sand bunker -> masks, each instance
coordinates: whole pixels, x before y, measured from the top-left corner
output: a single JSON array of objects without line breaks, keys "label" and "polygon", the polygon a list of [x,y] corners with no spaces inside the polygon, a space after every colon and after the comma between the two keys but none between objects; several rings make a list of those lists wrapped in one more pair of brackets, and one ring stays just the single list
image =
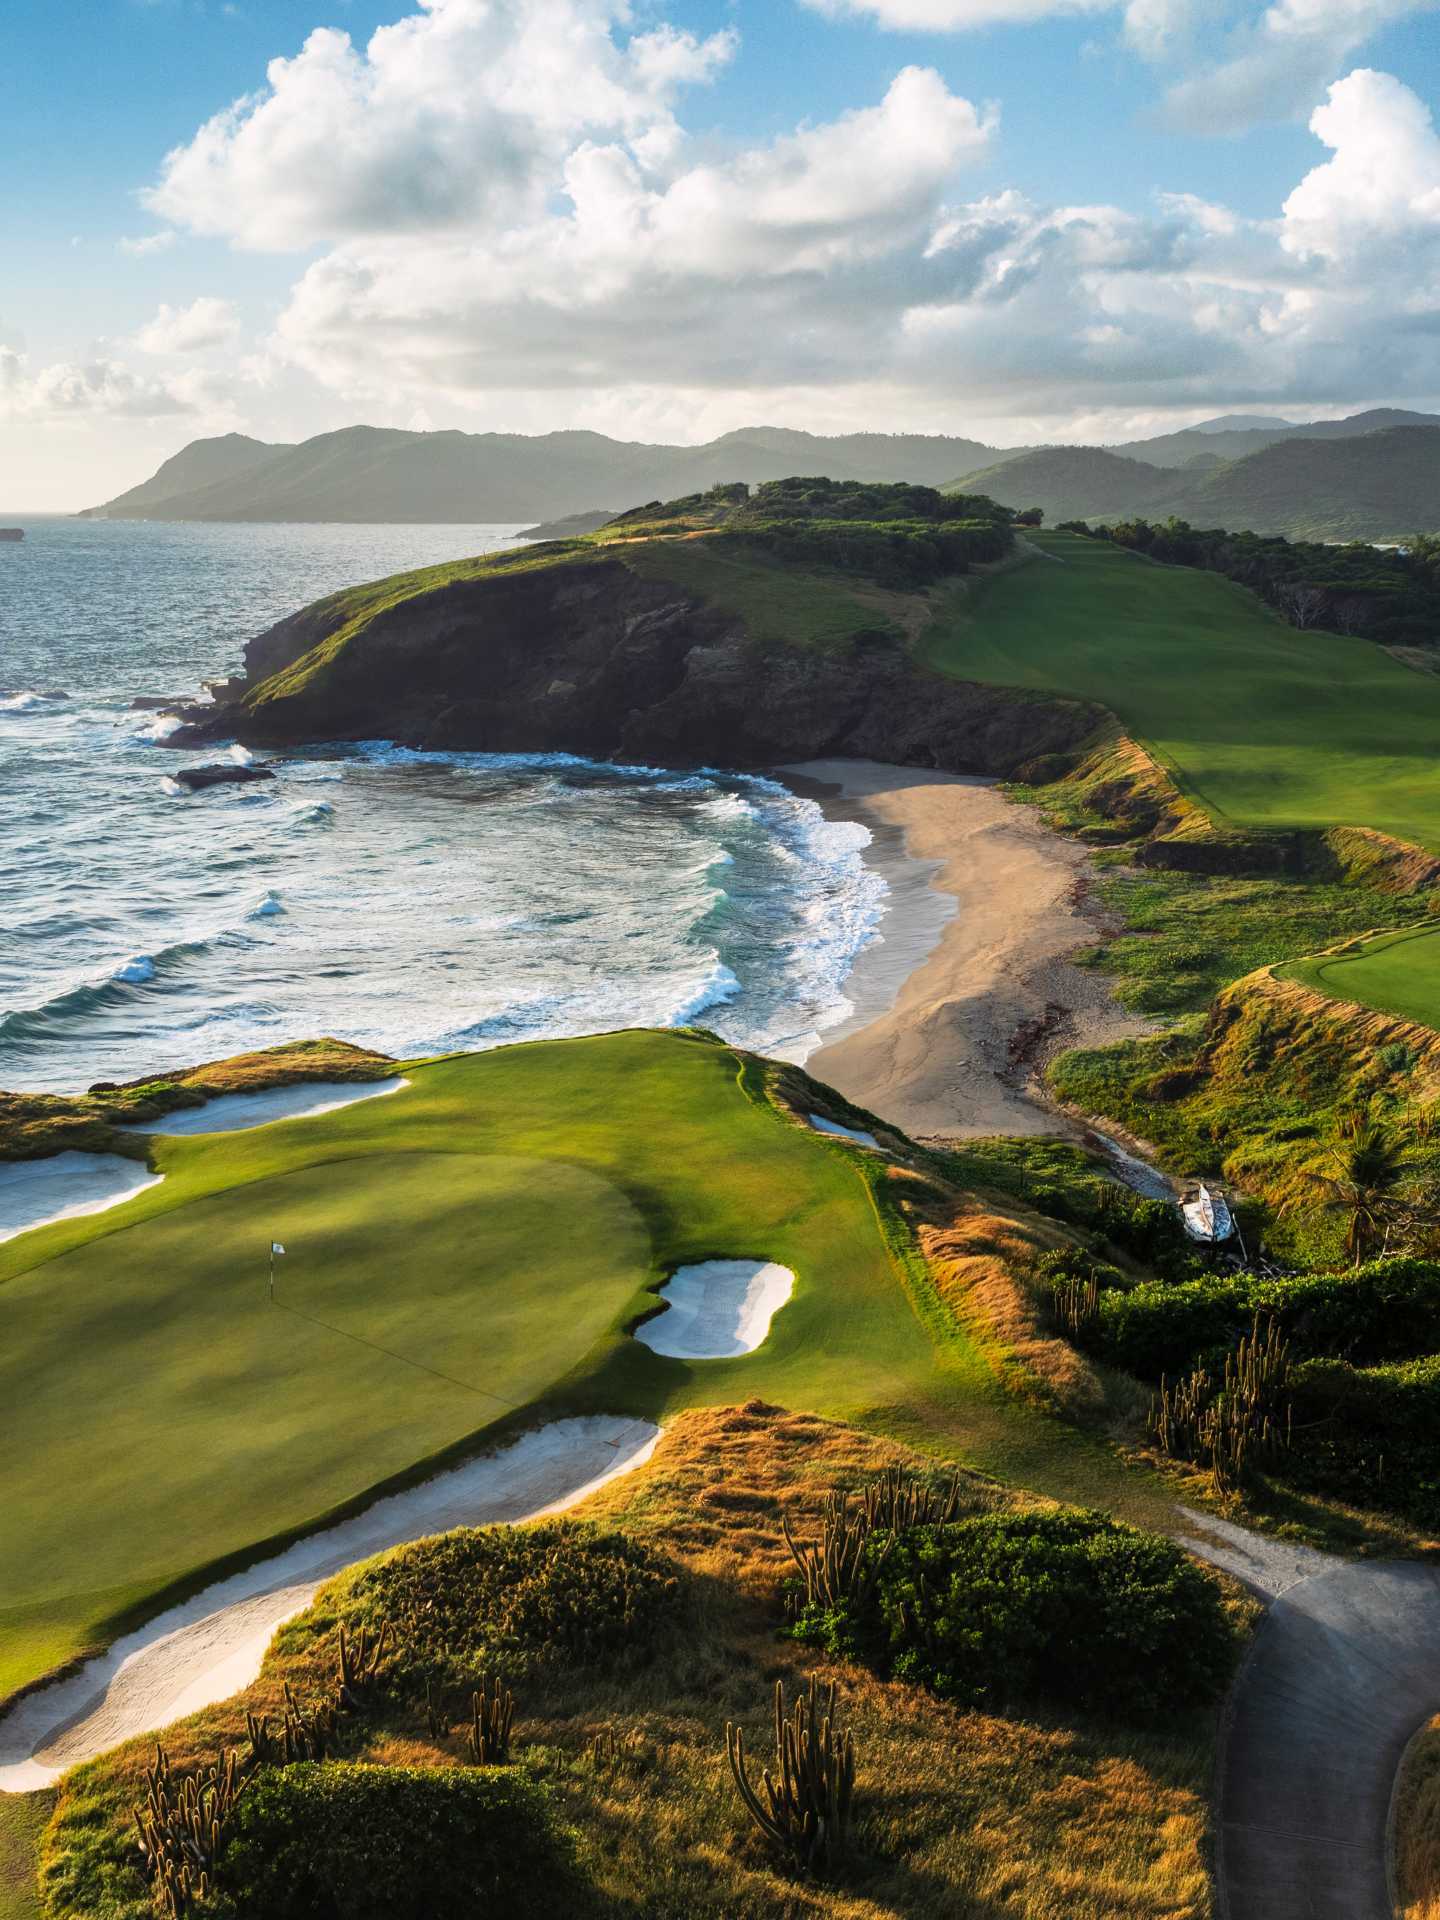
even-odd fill
[{"label": "sand bunker", "polygon": [[152,1122],[133,1123],[124,1130],[163,1135],[196,1135],[244,1130],[288,1118],[320,1114],[397,1091],[410,1084],[403,1076],[361,1083],[313,1082],[251,1093],[221,1095],[207,1101],[203,1107],[183,1109]]},{"label": "sand bunker", "polygon": [[667,1310],[639,1326],[634,1337],[660,1355],[679,1358],[731,1358],[755,1349],[766,1339],[774,1313],[791,1297],[795,1275],[782,1265],[751,1260],[713,1260],[679,1268],[660,1290]]},{"label": "sand bunker", "polygon": [[43,1159],[0,1164],[0,1242],[62,1219],[102,1212],[157,1184],[164,1177],[151,1171],[144,1163],[111,1154],[66,1151]]},{"label": "sand bunker", "polygon": [[873,1133],[864,1130],[852,1129],[812,1113],[807,1116],[810,1126],[823,1134],[843,1138],[879,1151],[884,1151]]},{"label": "sand bunker", "polygon": [[649,1458],[661,1431],[650,1422],[595,1416],[558,1421],[525,1434],[502,1449],[372,1505],[361,1513],[205,1590],[159,1616],[66,1679],[22,1699],[0,1725],[0,1792],[30,1792],[47,1786],[68,1768],[138,1734],[153,1732],[206,1705],[228,1697],[255,1679],[275,1628],[307,1606],[321,1583],[342,1568],[392,1546],[462,1525],[514,1522],[563,1509]]}]

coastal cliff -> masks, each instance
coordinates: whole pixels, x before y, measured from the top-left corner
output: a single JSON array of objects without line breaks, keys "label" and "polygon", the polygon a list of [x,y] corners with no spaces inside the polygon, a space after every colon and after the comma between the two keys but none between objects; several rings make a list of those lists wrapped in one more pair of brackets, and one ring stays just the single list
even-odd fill
[{"label": "coastal cliff", "polygon": [[[418,748],[478,751],[569,751],[592,757],[744,767],[843,754],[955,772],[1009,775],[1046,756],[1074,752],[1105,718],[1091,703],[960,682],[927,669],[914,658],[912,637],[929,616],[922,585],[880,585],[897,550],[893,533],[875,565],[853,579],[834,567],[707,535],[723,529],[682,524],[668,507],[627,532],[509,552],[374,584],[315,603],[250,641],[243,671],[216,711],[194,709],[172,745],[230,736],[264,748],[317,739],[387,737]],[[961,534],[951,523],[928,564],[965,570]]]}]

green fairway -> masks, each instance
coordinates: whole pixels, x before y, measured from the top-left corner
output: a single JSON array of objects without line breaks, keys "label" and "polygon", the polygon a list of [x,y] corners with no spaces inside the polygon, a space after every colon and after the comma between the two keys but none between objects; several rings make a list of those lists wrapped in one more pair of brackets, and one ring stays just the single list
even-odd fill
[{"label": "green fairway", "polygon": [[[917,1293],[887,1242],[870,1184],[876,1164],[794,1125],[742,1086],[739,1058],[722,1045],[689,1035],[633,1032],[462,1056],[409,1069],[412,1086],[386,1099],[237,1134],[154,1139],[164,1182],[112,1212],[61,1223],[0,1248],[0,1390],[8,1441],[0,1460],[0,1696],[106,1634],[155,1593],[221,1558],[298,1527],[510,1416],[607,1410],[656,1418],[683,1405],[763,1398],[881,1426],[1070,1496],[1156,1518],[1164,1497],[1143,1475],[1126,1475],[1106,1449],[1008,1400],[975,1349]],[[708,1256],[773,1258],[795,1269],[797,1290],[754,1355],[708,1363],[659,1358],[625,1332],[673,1265]],[[270,1237],[286,1244],[275,1307],[265,1297]]]},{"label": "green fairway", "polygon": [[1369,641],[1291,629],[1248,592],[1215,574],[1163,566],[1098,540],[1058,533],[1037,538],[1045,556],[944,599],[921,647],[929,664],[956,677],[1086,697],[1104,704],[1165,764],[1183,790],[1220,821],[1247,828],[1363,826],[1440,851],[1440,781],[1434,754],[1440,734],[1440,679],[1412,672]]},{"label": "green fairway", "polygon": [[1311,987],[1331,997],[1440,1030],[1440,926],[1430,925],[1383,934],[1334,953],[1297,960],[1278,969],[1278,976]]}]

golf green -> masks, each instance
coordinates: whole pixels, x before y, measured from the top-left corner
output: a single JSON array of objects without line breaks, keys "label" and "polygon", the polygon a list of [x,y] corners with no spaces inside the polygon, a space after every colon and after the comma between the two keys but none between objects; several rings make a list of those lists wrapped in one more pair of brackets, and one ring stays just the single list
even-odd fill
[{"label": "golf green", "polygon": [[1370,641],[1290,628],[1249,592],[1216,574],[1162,565],[1104,542],[1057,532],[1036,537],[1043,557],[936,600],[938,612],[921,645],[928,663],[956,677],[1084,697],[1106,705],[1165,764],[1183,790],[1220,821],[1247,828],[1363,826],[1440,851],[1440,784],[1433,748],[1440,735],[1440,679],[1413,672]]},{"label": "golf green", "polygon": [[[699,1035],[639,1031],[462,1056],[408,1068],[411,1085],[386,1099],[234,1134],[152,1140],[163,1182],[111,1212],[56,1224],[0,1247],[0,1401],[7,1409],[7,1444],[0,1458],[1,1695],[110,1634],[165,1590],[459,1448],[521,1407],[527,1419],[596,1411],[659,1418],[677,1407],[755,1397],[881,1426],[1089,1504],[1119,1505],[1153,1521],[1165,1507],[1163,1492],[1092,1443],[1009,1400],[963,1332],[916,1293],[906,1255],[893,1253],[871,1183],[885,1176],[873,1159],[790,1122],[748,1083],[756,1072],[729,1048]],[[713,1256],[772,1258],[796,1272],[796,1288],[758,1351],[733,1359],[697,1362],[658,1357],[626,1331],[674,1265]],[[270,1238],[284,1242],[275,1306],[267,1299]]]},{"label": "golf green", "polygon": [[1307,985],[1331,997],[1440,1030],[1440,926],[1430,925],[1382,934],[1339,951],[1298,960],[1278,969],[1279,977]]}]

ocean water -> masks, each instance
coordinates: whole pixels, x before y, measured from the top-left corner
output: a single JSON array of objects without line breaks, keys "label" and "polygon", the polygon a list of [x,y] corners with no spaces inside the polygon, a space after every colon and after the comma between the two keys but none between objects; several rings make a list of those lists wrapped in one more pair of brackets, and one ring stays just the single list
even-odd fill
[{"label": "ocean water", "polygon": [[800,1060],[851,1012],[845,980],[885,912],[886,883],[863,859],[869,834],[770,780],[728,774],[603,765],[561,756],[422,755],[384,742],[309,748],[280,755],[278,780],[188,796],[167,778],[166,722],[129,708],[135,695],[183,694],[238,667],[243,641],[307,600],[346,584],[508,543],[513,527],[190,526],[29,518],[24,543],[0,546],[0,1087],[70,1091],[296,1038],[331,1034],[401,1056],[649,1024],[703,1023],[753,1048]]}]

